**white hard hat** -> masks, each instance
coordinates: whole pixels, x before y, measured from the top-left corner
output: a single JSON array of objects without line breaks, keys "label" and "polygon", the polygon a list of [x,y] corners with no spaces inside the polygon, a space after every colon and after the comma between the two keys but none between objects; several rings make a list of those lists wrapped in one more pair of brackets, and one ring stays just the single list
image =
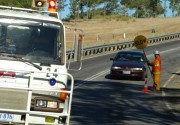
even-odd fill
[{"label": "white hard hat", "polygon": [[154,54],[157,55],[159,54],[159,51],[155,50],[157,51],[154,51]]}]

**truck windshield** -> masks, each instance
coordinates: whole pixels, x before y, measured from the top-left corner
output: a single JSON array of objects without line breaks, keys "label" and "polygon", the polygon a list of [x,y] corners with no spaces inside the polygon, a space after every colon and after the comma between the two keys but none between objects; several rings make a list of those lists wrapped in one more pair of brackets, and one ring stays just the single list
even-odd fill
[{"label": "truck windshield", "polygon": [[0,53],[6,53],[18,56],[28,60],[32,62],[42,63],[57,64],[63,64],[62,59],[62,52],[64,52],[60,49],[63,49],[61,45],[62,45],[63,39],[61,36],[63,37],[62,32],[62,26],[59,24],[55,24],[47,22],[23,20],[17,19],[0,18]]}]

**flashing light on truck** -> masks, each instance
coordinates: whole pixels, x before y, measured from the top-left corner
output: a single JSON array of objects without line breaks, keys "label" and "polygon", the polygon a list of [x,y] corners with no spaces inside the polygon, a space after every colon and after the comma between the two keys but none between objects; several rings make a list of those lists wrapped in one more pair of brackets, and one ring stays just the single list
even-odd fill
[{"label": "flashing light on truck", "polygon": [[48,10],[48,11],[55,12],[56,12],[56,0],[48,0],[49,5]]},{"label": "flashing light on truck", "polygon": [[37,8],[48,8],[48,11],[52,12],[56,12],[56,7],[57,1],[55,0],[33,0],[32,3],[32,7]]}]

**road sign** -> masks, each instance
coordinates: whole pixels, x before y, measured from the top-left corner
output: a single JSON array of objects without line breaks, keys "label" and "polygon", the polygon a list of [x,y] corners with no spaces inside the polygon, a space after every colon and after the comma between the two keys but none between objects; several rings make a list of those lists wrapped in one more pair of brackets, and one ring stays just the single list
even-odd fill
[{"label": "road sign", "polygon": [[146,37],[142,35],[137,35],[139,36],[136,36],[134,40],[134,44],[137,49],[143,49],[147,47],[148,43],[148,41]]}]

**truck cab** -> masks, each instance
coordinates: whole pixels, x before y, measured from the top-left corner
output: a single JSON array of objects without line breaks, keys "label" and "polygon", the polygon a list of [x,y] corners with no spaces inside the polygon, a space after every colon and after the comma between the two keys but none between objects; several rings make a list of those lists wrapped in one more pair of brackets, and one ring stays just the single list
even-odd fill
[{"label": "truck cab", "polygon": [[44,124],[68,125],[69,123],[73,90],[74,80],[72,76],[68,72],[66,66],[66,54],[65,27],[60,19],[54,17],[50,17],[47,13],[43,14],[32,11],[27,10],[25,11],[20,9],[20,11],[16,8],[12,9],[12,6],[11,9],[4,9],[0,10],[0,101],[0,124],[20,124],[24,125],[39,124],[46,125]]}]

